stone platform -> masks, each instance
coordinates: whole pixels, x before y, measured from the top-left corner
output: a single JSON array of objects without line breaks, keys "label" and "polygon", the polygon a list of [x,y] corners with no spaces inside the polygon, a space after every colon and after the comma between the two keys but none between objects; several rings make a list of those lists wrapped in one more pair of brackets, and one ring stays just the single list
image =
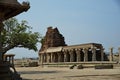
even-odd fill
[{"label": "stone platform", "polygon": [[69,67],[73,65],[77,65],[75,66],[79,65],[82,65],[84,69],[85,68],[95,68],[95,65],[113,65],[115,67],[119,67],[119,64],[116,62],[110,62],[106,61],[98,62],[100,61],[96,61],[94,62],[66,62],[52,63],[46,63],[40,64],[40,66],[45,67],[62,67],[60,68],[65,67]]}]

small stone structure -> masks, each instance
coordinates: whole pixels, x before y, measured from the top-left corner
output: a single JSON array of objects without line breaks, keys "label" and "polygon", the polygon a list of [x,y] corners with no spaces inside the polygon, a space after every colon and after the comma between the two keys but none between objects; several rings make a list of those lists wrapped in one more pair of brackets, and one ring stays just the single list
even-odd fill
[{"label": "small stone structure", "polygon": [[5,60],[3,61],[9,62],[9,63],[14,65],[14,58],[15,54],[5,54],[3,59]]},{"label": "small stone structure", "polygon": [[110,56],[109,61],[111,61],[112,63],[113,59],[113,46],[112,48],[111,46],[110,51],[109,58]]},{"label": "small stone structure", "polygon": [[16,55],[12,54],[5,54],[3,60],[4,58],[3,62],[0,62],[0,70],[1,68],[0,73],[0,79],[3,80],[22,80],[22,79],[18,73],[17,72],[14,66],[14,56]]}]

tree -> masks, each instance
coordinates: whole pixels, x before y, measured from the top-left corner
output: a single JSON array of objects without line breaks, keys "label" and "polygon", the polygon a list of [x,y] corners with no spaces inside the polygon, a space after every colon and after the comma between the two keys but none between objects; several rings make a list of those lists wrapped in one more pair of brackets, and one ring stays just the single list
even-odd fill
[{"label": "tree", "polygon": [[0,55],[1,53],[3,58],[3,54],[4,54],[9,50],[14,48],[15,47],[20,47],[29,48],[27,49],[32,50],[37,51],[37,47],[36,46],[39,41],[40,43],[40,41],[42,37],[38,32],[34,32],[34,33],[31,31],[32,27],[28,26],[27,21],[24,20],[19,23],[16,18],[11,18],[7,20],[4,22],[4,27],[0,34],[1,34],[0,37]]}]

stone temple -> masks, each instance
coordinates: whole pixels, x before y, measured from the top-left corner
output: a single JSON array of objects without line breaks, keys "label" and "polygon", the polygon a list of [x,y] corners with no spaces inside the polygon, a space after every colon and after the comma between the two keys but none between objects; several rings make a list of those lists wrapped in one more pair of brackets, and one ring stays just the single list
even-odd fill
[{"label": "stone temple", "polygon": [[65,62],[81,62],[96,61],[104,61],[106,60],[106,56],[104,52],[104,48],[103,48],[102,44],[96,43],[89,43],[76,45],[72,45],[68,46],[65,44],[64,37],[60,33],[57,28],[48,27],[46,34],[43,40],[42,46],[39,52],[40,62],[43,63],[50,63]]}]

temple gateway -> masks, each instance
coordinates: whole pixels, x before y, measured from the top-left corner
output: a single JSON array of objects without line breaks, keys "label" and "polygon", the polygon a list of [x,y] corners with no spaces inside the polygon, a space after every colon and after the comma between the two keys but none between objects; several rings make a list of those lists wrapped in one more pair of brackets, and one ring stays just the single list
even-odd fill
[{"label": "temple gateway", "polygon": [[106,56],[104,52],[104,48],[103,48],[102,44],[96,43],[88,43],[84,44],[76,45],[67,46],[65,43],[64,38],[59,32],[57,28],[48,27],[48,29],[46,33],[46,35],[43,40],[42,45],[42,46],[39,52],[40,62],[43,63],[50,63],[65,62],[80,62],[95,61],[102,61],[106,60]]}]

